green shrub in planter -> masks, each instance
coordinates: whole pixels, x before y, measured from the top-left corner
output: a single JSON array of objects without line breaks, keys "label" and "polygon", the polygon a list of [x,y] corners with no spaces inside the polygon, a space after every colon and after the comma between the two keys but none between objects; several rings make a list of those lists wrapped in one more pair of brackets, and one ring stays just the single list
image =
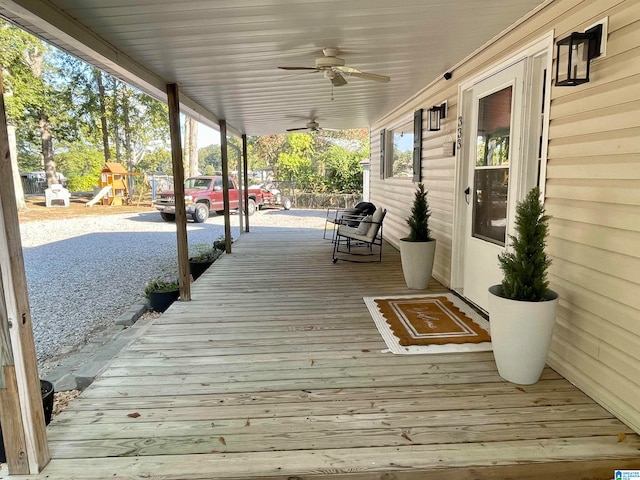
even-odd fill
[{"label": "green shrub in planter", "polygon": [[545,274],[551,262],[545,251],[549,216],[545,214],[544,208],[539,199],[540,193],[539,187],[534,187],[523,201],[517,204],[515,224],[516,236],[510,235],[512,251],[503,253],[498,257],[501,269],[504,275],[502,283],[502,294],[504,298],[523,301],[543,301],[546,297],[549,283]]},{"label": "green shrub in planter", "polygon": [[411,215],[406,219],[410,229],[408,236],[402,240],[413,242],[422,242],[431,241],[432,239],[430,235],[429,222],[430,215],[429,206],[427,198],[428,193],[424,188],[424,184],[419,183],[414,196],[414,202],[411,211]]}]

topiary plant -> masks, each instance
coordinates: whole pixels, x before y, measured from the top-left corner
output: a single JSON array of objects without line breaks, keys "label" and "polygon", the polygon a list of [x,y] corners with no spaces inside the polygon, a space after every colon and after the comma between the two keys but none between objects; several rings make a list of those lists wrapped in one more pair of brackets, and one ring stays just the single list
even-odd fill
[{"label": "topiary plant", "polygon": [[409,235],[404,240],[412,242],[424,242],[433,240],[430,235],[429,224],[430,213],[427,197],[428,192],[424,188],[423,184],[419,183],[415,193],[414,202],[411,210],[411,214],[406,221],[410,228]]},{"label": "topiary plant", "polygon": [[545,214],[545,210],[539,198],[540,190],[536,187],[531,190],[523,201],[518,203],[516,210],[515,226],[516,236],[509,235],[512,246],[512,251],[503,253],[498,256],[500,267],[504,275],[502,283],[502,296],[508,299],[534,302],[546,300],[549,282],[546,277],[546,271],[551,262],[545,252],[549,216]]}]

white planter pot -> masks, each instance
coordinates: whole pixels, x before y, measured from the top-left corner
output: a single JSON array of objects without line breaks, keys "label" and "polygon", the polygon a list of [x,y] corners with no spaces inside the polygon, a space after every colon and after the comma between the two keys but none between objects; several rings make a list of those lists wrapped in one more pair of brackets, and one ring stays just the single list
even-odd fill
[{"label": "white planter pot", "polygon": [[549,300],[538,302],[519,301],[506,299],[497,294],[502,290],[501,285],[495,285],[489,288],[489,297],[490,331],[494,356],[500,376],[506,380],[517,384],[528,385],[537,383],[544,368],[551,343],[556,314],[558,299],[556,292],[549,291]]},{"label": "white planter pot", "polygon": [[424,242],[411,242],[400,239],[400,247],[402,267],[406,284],[409,289],[423,290],[427,288],[432,273],[436,244],[435,240]]}]

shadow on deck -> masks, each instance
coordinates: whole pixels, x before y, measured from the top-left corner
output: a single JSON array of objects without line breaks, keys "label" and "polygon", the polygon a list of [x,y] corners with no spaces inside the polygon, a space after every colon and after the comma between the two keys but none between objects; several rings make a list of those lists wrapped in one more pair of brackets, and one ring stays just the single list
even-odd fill
[{"label": "shadow on deck", "polygon": [[[548,367],[539,384],[523,387],[507,383],[498,376],[491,353],[394,356],[380,351],[385,348],[361,297],[414,293],[405,288],[398,253],[386,245],[382,264],[331,263],[331,242],[321,240],[322,230],[259,229],[234,243],[234,254],[224,256],[192,286],[193,302],[176,304],[148,326],[146,332],[119,355],[107,370],[47,428],[53,460],[37,479],[113,479],[124,478],[177,479],[349,479],[455,479],[523,478],[612,479],[616,468],[638,468],[640,442],[637,435]],[[430,291],[446,291],[434,281]]]}]

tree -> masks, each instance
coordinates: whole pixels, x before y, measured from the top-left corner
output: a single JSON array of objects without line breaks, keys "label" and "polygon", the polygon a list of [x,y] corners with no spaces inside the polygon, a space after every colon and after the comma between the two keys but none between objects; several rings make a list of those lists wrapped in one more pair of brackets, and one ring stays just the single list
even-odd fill
[{"label": "tree", "polygon": [[295,180],[297,186],[304,191],[313,189],[322,184],[316,171],[314,171],[312,159],[315,153],[313,135],[305,133],[294,133],[288,135],[288,148],[279,154],[277,163],[275,167],[275,173],[278,179],[293,181]]},{"label": "tree", "polygon": [[362,174],[363,170],[360,164],[363,158],[360,152],[354,152],[338,145],[332,145],[325,154],[326,176],[330,189],[337,192],[350,193],[358,192],[362,190]]},{"label": "tree", "polygon": [[2,75],[2,81],[5,86],[4,91],[7,113],[7,128],[13,177],[17,208],[22,209],[26,207],[20,174],[15,120],[19,119],[19,107],[15,101],[14,92],[16,81],[13,74],[24,69],[23,51],[32,40],[28,34],[6,22],[0,20],[0,71]]},{"label": "tree", "polygon": [[196,175],[199,169],[199,164],[197,140],[198,134],[198,122],[194,119],[187,116],[185,120],[185,147],[184,151],[185,177]]},{"label": "tree", "polygon": [[103,73],[98,69],[94,67],[93,72],[98,90],[98,96],[97,98],[99,107],[100,115],[101,135],[102,133],[103,148],[104,158],[105,162],[109,162],[111,157],[109,144],[108,123],[106,100],[106,90],[103,81]]},{"label": "tree", "polygon": [[220,145],[212,144],[199,149],[198,154],[199,161],[198,162],[198,169],[203,172],[207,171],[220,172],[222,168],[221,154]]}]

